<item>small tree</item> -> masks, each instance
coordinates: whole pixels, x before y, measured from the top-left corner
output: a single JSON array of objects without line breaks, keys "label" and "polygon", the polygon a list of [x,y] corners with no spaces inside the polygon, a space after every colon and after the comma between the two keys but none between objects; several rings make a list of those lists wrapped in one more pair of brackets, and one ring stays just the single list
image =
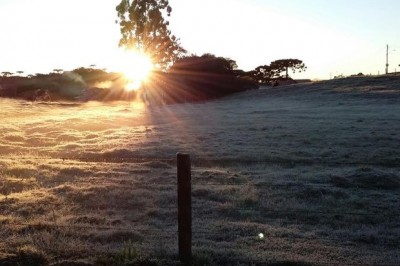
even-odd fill
[{"label": "small tree", "polygon": [[3,75],[1,76],[5,77],[9,77],[13,75],[13,73],[11,72],[5,71],[0,73]]},{"label": "small tree", "polygon": [[153,62],[162,69],[169,67],[185,50],[180,46],[179,41],[171,32],[168,28],[170,23],[163,17],[170,16],[172,10],[168,0],[122,0],[116,8],[119,20],[116,21],[120,24],[121,38],[118,45],[129,49],[133,49],[150,57]]},{"label": "small tree", "polygon": [[63,69],[53,69],[54,72],[58,74],[61,74],[63,71]]},{"label": "small tree", "polygon": [[307,68],[303,62],[301,60],[297,59],[280,59],[282,60],[278,60],[271,62],[270,66],[271,68],[279,73],[284,72],[286,73],[286,78],[289,78],[288,71],[289,68],[291,68],[294,74],[295,73],[297,69],[300,72],[305,71]]},{"label": "small tree", "polygon": [[19,75],[21,75],[25,72],[23,71],[18,71],[16,73]]}]

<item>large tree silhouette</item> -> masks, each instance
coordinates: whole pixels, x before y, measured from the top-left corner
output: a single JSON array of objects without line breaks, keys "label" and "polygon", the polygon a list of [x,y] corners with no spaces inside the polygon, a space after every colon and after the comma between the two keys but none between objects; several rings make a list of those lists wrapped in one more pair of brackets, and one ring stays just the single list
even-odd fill
[{"label": "large tree silhouette", "polygon": [[120,26],[121,36],[119,46],[134,49],[150,57],[155,64],[161,69],[165,69],[173,63],[185,50],[180,46],[179,39],[173,35],[169,29],[169,22],[165,17],[169,17],[172,10],[168,0],[122,0],[116,8],[118,15],[118,22]]},{"label": "large tree silhouette", "polygon": [[215,75],[224,75],[228,74],[230,75],[234,75],[234,71],[237,67],[236,61],[229,58],[219,57],[209,53],[207,53],[200,56],[192,55],[181,58],[170,68],[169,72],[172,73],[200,73],[205,73]]},{"label": "large tree silhouette", "polygon": [[239,73],[245,73],[237,70],[237,65],[235,61],[231,59],[217,56],[210,54],[205,54],[201,56],[192,55],[181,58],[175,62],[173,66],[168,71],[168,83],[165,89],[166,102],[182,102],[187,101],[191,102],[204,100],[221,97],[226,95],[251,89],[255,89],[259,87],[251,79],[247,79],[239,76]]},{"label": "large tree silhouette", "polygon": [[291,68],[294,74],[297,71],[301,72],[306,70],[307,68],[301,60],[297,59],[282,59],[274,61],[269,65],[262,65],[249,72],[248,73],[250,77],[258,83],[270,84],[274,81],[278,79],[282,79],[281,73],[285,71],[285,75],[283,78],[289,79],[288,70]]},{"label": "large tree silhouette", "polygon": [[297,69],[300,72],[305,71],[307,68],[303,62],[301,60],[297,59],[280,59],[282,60],[278,60],[271,62],[270,67],[270,68],[279,72],[279,73],[284,72],[285,72],[286,76],[286,78],[289,78],[288,71],[289,68],[291,68],[294,74],[295,73]]}]

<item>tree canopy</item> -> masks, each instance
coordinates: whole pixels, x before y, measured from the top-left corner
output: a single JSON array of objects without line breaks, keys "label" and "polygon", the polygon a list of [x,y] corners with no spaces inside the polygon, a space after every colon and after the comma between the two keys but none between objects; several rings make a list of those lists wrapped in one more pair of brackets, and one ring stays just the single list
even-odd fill
[{"label": "tree canopy", "polygon": [[201,56],[192,55],[184,57],[177,60],[171,68],[169,72],[174,73],[185,71],[187,74],[191,74],[201,72],[211,74],[233,74],[233,70],[237,69],[237,65],[235,61],[231,59],[222,57],[218,57],[212,54],[205,54]]},{"label": "tree canopy", "polygon": [[172,34],[169,28],[169,21],[164,17],[169,17],[172,11],[171,7],[168,0],[122,0],[116,8],[118,15],[118,22],[120,26],[121,36],[119,46],[125,47],[129,49],[133,49],[150,57],[153,62],[161,69],[165,69],[173,63],[182,53],[186,52],[180,45],[178,38]]},{"label": "tree canopy", "polygon": [[272,79],[277,78],[279,77],[279,73],[269,65],[263,65],[256,68],[254,69],[256,70],[251,71],[250,74],[258,83],[264,83],[269,81]]},{"label": "tree canopy", "polygon": [[278,60],[271,62],[270,67],[275,70],[279,72],[279,73],[284,72],[286,73],[286,78],[289,78],[288,71],[289,68],[291,68],[294,74],[295,73],[297,69],[300,72],[305,71],[307,68],[303,62],[301,60],[297,59],[281,59],[279,60]]},{"label": "tree canopy", "polygon": [[183,57],[176,61],[166,74],[168,76],[166,84],[163,90],[165,101],[170,103],[175,102],[186,102],[203,101],[209,99],[217,98],[237,92],[258,88],[258,86],[253,80],[240,77],[240,71],[237,71],[237,66],[235,61],[231,59],[217,56],[210,54],[205,54],[201,56],[194,55]]},{"label": "tree canopy", "polygon": [[8,77],[13,75],[14,73],[6,71],[2,72],[1,73],[3,77]]},{"label": "tree canopy", "polygon": [[81,67],[70,71],[80,76],[86,84],[91,85],[92,85],[99,82],[112,81],[116,80],[120,75],[121,74],[115,73],[108,73],[107,71],[90,67],[90,68]]},{"label": "tree canopy", "polygon": [[259,66],[252,71],[249,72],[250,76],[259,83],[269,83],[274,80],[278,79],[282,79],[281,73],[285,71],[285,77],[283,78],[289,79],[288,70],[291,68],[294,74],[297,71],[301,72],[307,69],[306,65],[301,60],[297,59],[282,59],[274,61],[269,65],[265,65]]}]

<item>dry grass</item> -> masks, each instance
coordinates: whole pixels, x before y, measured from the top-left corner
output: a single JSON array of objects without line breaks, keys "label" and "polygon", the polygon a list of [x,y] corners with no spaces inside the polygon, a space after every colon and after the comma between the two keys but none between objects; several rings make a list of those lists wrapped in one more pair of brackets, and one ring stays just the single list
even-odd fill
[{"label": "dry grass", "polygon": [[253,91],[205,104],[188,104],[149,108],[135,104],[82,105],[30,104],[0,99],[2,108],[0,132],[0,238],[0,265],[24,264],[26,260],[37,261],[38,265],[50,262],[56,265],[177,265],[177,228],[175,152],[188,151],[193,156],[193,248],[196,265],[246,265],[250,262],[275,265],[354,264],[367,265],[398,264],[400,260],[398,249],[400,245],[399,197],[400,189],[400,99],[396,82],[390,79],[376,84],[374,78],[367,78]]}]

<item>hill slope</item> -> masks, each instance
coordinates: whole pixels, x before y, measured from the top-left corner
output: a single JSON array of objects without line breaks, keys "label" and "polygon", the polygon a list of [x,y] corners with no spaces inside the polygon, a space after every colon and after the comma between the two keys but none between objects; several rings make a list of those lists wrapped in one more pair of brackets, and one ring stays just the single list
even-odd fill
[{"label": "hill slope", "polygon": [[187,152],[192,155],[193,239],[193,252],[200,264],[217,265],[248,265],[250,261],[261,264],[283,261],[330,265],[396,265],[400,261],[398,249],[400,236],[399,214],[400,198],[400,102],[398,77],[365,77],[321,82],[255,90],[204,103],[148,107],[140,103],[94,103],[80,104],[34,103],[1,99],[0,128],[0,203],[2,210],[0,236],[4,241],[0,245],[0,256],[28,249],[50,258],[93,261],[97,258],[118,258],[128,249],[139,253],[138,257],[161,257],[171,261],[177,254],[176,170],[174,160],[176,152]]}]

